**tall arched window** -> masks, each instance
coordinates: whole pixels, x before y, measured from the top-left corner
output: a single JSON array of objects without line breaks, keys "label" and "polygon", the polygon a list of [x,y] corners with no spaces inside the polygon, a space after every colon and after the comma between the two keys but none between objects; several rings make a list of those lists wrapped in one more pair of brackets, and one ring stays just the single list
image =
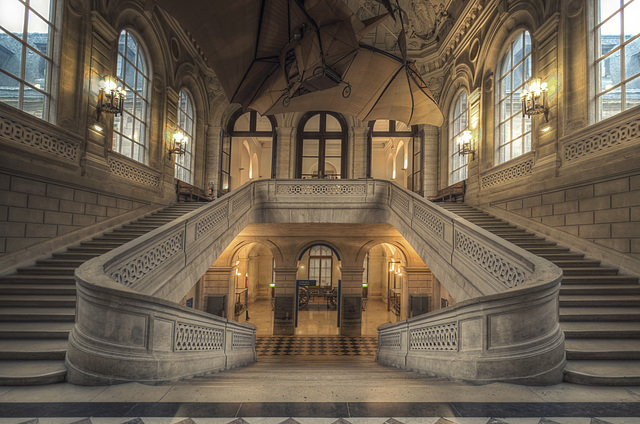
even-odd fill
[{"label": "tall arched window", "polygon": [[594,28],[595,53],[594,62],[595,78],[596,120],[600,121],[628,109],[640,105],[640,22],[638,18],[640,14],[640,0],[596,0]]},{"label": "tall arched window", "polygon": [[527,31],[522,31],[510,45],[509,49],[500,60],[496,73],[498,77],[497,84],[497,116],[496,128],[497,138],[496,163],[503,163],[525,153],[531,151],[531,120],[522,116],[520,93],[525,83],[531,78],[532,70],[531,37]]},{"label": "tall arched window", "polygon": [[195,112],[191,95],[183,88],[179,94],[179,99],[177,111],[177,131],[181,131],[186,137],[185,155],[175,155],[175,178],[193,184],[192,169],[192,152],[194,140],[195,124]]},{"label": "tall arched window", "polygon": [[2,0],[0,10],[0,101],[44,120],[51,120],[52,98],[52,77],[55,70],[53,53],[57,50],[54,45],[58,38],[53,35],[60,32],[55,30],[56,12],[59,3],[55,0],[40,1],[32,0]]},{"label": "tall arched window", "polygon": [[144,50],[136,38],[128,30],[123,30],[120,35],[118,45],[117,67],[116,78],[126,91],[126,96],[123,113],[114,119],[113,140],[113,150],[123,155],[143,163],[147,162],[149,138],[148,118],[150,111],[150,71]]},{"label": "tall arched window", "polygon": [[221,186],[220,192],[223,194],[235,189],[251,180],[275,178],[275,167],[274,167],[276,147],[276,120],[271,116],[263,117],[255,111],[248,111],[244,113],[240,108],[231,118],[228,125],[227,135],[223,137],[221,148],[221,166],[220,170]]},{"label": "tall arched window", "polygon": [[320,287],[330,287],[332,284],[332,270],[333,266],[332,262],[333,252],[327,247],[319,245],[317,246],[313,246],[310,250],[309,262],[308,266],[309,274],[309,280],[315,280]]},{"label": "tall arched window", "polygon": [[347,136],[346,124],[341,115],[330,112],[313,112],[305,115],[300,122],[298,134],[296,178],[324,178],[335,179],[346,178]]},{"label": "tall arched window", "polygon": [[468,97],[466,91],[462,91],[456,98],[455,102],[450,114],[449,129],[450,134],[449,145],[449,184],[453,184],[458,182],[467,178],[467,155],[460,155],[460,146],[457,141],[458,137],[461,136],[463,131],[468,130],[469,122]]}]

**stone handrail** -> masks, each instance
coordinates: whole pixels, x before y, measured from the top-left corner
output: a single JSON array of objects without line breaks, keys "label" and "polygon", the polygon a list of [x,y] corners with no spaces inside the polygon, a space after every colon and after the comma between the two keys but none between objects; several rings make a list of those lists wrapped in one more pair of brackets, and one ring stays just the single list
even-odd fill
[{"label": "stone handrail", "polygon": [[251,223],[391,223],[402,234],[459,303],[452,307],[380,329],[378,362],[458,378],[481,381],[507,381],[538,384],[558,381],[564,362],[563,336],[558,324],[558,291],[562,272],[552,264],[516,247],[420,197],[387,181],[373,180],[260,180],[249,184],[106,254],[85,263],[75,272],[78,288],[77,323],[71,335],[67,360],[70,382],[82,384],[107,384],[124,381],[164,381],[228,368],[255,361],[254,328],[176,305],[245,226]]},{"label": "stone handrail", "polygon": [[553,384],[561,381],[564,364],[564,336],[559,326],[558,295],[562,274],[559,268],[547,261],[521,249],[428,201],[394,185],[390,185],[390,221],[409,242],[459,303],[455,305],[394,324],[384,324],[379,329],[379,345],[377,361],[384,364],[447,377],[483,382],[501,381],[524,384]]}]

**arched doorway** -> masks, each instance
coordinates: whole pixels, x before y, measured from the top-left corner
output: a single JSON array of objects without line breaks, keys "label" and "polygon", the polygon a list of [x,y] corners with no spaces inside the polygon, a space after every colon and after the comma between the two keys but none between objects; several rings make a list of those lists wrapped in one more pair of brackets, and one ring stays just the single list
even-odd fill
[{"label": "arched doorway", "polygon": [[313,178],[328,179],[336,179],[347,178],[347,125],[345,120],[341,115],[331,112],[309,112],[303,116],[299,123],[297,139],[297,153],[296,178],[309,179]]},{"label": "arched doorway", "polygon": [[368,177],[394,181],[403,187],[422,195],[422,186],[423,136],[418,130],[416,125],[410,128],[401,122],[390,120],[377,120],[369,123],[369,170]]},{"label": "arched doorway", "polygon": [[220,195],[225,194],[252,180],[275,178],[276,129],[276,120],[271,116],[264,117],[253,111],[243,112],[239,109],[230,118],[226,133],[222,136],[220,178]]},{"label": "arched doorway", "polygon": [[316,243],[305,248],[298,258],[298,269],[296,277],[296,291],[297,307],[295,323],[296,334],[303,335],[334,335],[339,334],[339,316],[341,272],[341,261],[339,253],[330,245],[322,243]]}]

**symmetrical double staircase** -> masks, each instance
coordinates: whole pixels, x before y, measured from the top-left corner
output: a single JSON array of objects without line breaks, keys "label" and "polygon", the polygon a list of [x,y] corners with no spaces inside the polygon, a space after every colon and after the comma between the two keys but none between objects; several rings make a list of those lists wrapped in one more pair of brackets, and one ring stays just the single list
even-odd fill
[{"label": "symmetrical double staircase", "polygon": [[0,277],[0,385],[22,385],[45,384],[64,381],[66,373],[64,362],[69,334],[74,325],[76,296],[74,273],[76,268],[86,261],[109,251],[149,232],[203,205],[203,203],[178,203],[75,246],[68,248],[65,252],[53,254],[50,259],[38,260],[34,265],[18,269],[15,274]]},{"label": "symmetrical double staircase", "polygon": [[439,205],[486,230],[526,250],[550,261],[562,269],[564,275],[560,291],[560,325],[564,332],[567,363],[564,373],[564,381],[582,384],[605,385],[640,385],[640,287],[637,277],[620,275],[617,268],[601,265],[600,261],[586,258],[581,254],[492,216],[480,210],[464,204],[443,202]]}]

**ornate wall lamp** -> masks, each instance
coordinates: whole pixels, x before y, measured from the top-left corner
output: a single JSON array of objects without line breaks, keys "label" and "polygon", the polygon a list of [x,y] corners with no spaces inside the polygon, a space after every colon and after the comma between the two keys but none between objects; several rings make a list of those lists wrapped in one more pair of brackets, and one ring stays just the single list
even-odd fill
[{"label": "ornate wall lamp", "polygon": [[100,83],[97,108],[97,119],[99,120],[101,113],[104,112],[113,114],[117,116],[121,114],[123,109],[123,104],[126,94],[124,88],[118,86],[116,79],[110,76],[106,76]]},{"label": "ornate wall lamp", "polygon": [[457,139],[458,149],[460,155],[467,155],[472,154],[472,160],[476,159],[475,158],[475,149],[472,148],[472,135],[470,130],[465,130]]},{"label": "ornate wall lamp", "polygon": [[178,132],[174,133],[171,140],[170,145],[171,147],[168,152],[170,158],[173,153],[179,155],[184,155],[186,151],[186,145],[188,140],[186,136],[182,132],[178,131]]},{"label": "ornate wall lamp", "polygon": [[545,121],[548,121],[548,114],[549,110],[548,106],[547,89],[547,83],[542,81],[540,78],[531,78],[525,85],[521,93],[522,109],[524,115],[530,116],[540,114],[545,114]]}]

